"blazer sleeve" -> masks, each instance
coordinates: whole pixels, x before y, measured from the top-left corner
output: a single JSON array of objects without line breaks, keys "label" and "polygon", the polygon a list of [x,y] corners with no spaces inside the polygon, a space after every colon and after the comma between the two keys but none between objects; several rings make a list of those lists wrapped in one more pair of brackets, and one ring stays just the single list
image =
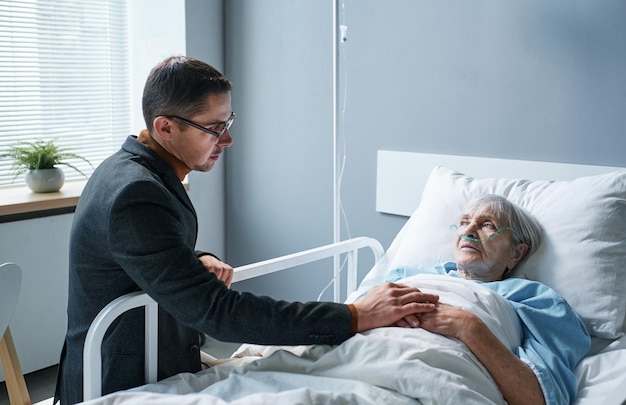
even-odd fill
[{"label": "blazer sleeve", "polygon": [[139,287],[157,301],[161,307],[182,323],[224,341],[290,345],[305,344],[338,344],[351,336],[351,314],[347,305],[334,303],[304,303],[280,301],[230,289],[213,274],[208,272],[197,258],[193,248],[195,244],[195,229],[184,216],[191,216],[195,226],[195,213],[185,208],[182,203],[160,183],[152,181],[135,182],[121,190],[112,205],[109,220],[110,237],[109,244],[114,258]]}]

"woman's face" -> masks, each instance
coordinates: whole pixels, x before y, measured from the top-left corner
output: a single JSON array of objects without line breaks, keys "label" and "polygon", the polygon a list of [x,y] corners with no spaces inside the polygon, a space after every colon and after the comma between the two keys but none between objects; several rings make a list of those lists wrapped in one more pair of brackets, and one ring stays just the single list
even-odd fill
[{"label": "woman's face", "polygon": [[484,211],[471,214],[465,213],[461,216],[458,226],[459,230],[459,236],[456,240],[455,259],[460,275],[465,278],[486,281],[502,280],[507,269],[512,270],[526,252],[527,246],[523,244],[515,244],[509,230],[498,232],[498,228],[507,227],[508,223],[494,216],[488,209]]}]

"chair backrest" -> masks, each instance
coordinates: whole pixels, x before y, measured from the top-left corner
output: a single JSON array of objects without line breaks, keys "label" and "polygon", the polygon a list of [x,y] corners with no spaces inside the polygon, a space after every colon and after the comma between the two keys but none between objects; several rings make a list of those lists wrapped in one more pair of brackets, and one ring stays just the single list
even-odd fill
[{"label": "chair backrest", "polygon": [[4,335],[5,331],[8,326],[16,307],[19,295],[21,285],[22,273],[20,267],[13,263],[5,263],[0,266],[0,338]]},{"label": "chair backrest", "polygon": [[0,363],[4,369],[6,386],[8,393],[10,404],[31,404],[31,402],[17,354],[9,326],[8,326],[16,307],[20,290],[22,278],[22,273],[20,267],[13,263],[0,264]]}]

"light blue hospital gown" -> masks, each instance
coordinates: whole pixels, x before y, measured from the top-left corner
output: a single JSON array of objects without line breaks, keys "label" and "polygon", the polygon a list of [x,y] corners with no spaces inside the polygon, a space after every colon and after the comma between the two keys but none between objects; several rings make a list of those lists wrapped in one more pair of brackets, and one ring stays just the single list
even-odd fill
[{"label": "light blue hospital gown", "polygon": [[[549,287],[539,282],[518,278],[511,278],[500,281],[490,282],[478,282],[500,294],[508,300],[520,319],[523,333],[521,346],[516,349],[515,354],[533,370],[539,381],[547,404],[569,404],[575,400],[577,392],[577,380],[572,371],[590,348],[590,337],[581,319],[571,308],[564,298]],[[440,274],[459,277],[455,263],[449,262],[427,269],[401,268],[390,271],[384,280],[394,282],[418,274]]]}]

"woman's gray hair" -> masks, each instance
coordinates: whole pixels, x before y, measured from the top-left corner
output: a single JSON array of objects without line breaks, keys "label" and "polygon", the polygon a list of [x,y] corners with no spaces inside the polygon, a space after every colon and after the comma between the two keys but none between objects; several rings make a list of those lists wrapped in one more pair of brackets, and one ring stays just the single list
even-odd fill
[{"label": "woman's gray hair", "polygon": [[506,224],[500,224],[500,226],[507,226],[516,230],[511,233],[514,242],[519,243],[523,243],[528,246],[528,250],[523,259],[524,260],[537,250],[541,242],[541,227],[535,218],[525,210],[502,196],[490,194],[472,200],[465,205],[464,213],[471,215],[488,211],[497,218],[507,222]]}]

